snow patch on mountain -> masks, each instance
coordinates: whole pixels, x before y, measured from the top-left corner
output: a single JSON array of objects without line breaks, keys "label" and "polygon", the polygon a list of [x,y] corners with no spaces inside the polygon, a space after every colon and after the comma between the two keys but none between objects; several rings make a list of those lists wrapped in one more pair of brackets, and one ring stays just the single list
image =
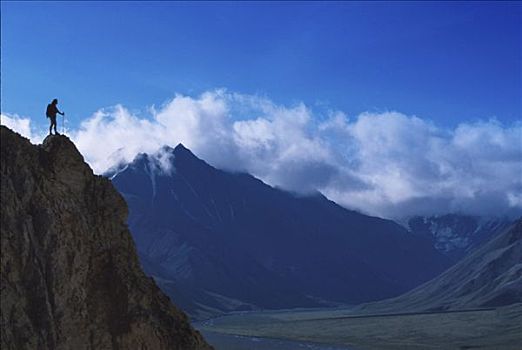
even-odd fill
[{"label": "snow patch on mountain", "polygon": [[491,238],[509,225],[511,221],[507,218],[485,217],[481,217],[451,214],[428,217],[414,217],[408,221],[408,227],[410,231],[416,234],[426,235],[430,236],[436,249],[445,254],[460,258],[472,249]]}]

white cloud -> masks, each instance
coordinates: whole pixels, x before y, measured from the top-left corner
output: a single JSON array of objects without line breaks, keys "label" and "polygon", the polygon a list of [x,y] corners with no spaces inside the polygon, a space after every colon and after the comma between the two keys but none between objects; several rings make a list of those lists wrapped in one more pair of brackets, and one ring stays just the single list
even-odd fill
[{"label": "white cloud", "polygon": [[6,114],[2,113],[0,116],[0,124],[5,126],[13,130],[23,136],[29,139],[34,143],[39,143],[44,139],[44,134],[35,132],[31,126],[31,122],[30,118],[22,117],[15,114],[11,114],[7,113]]},{"label": "white cloud", "polygon": [[82,122],[79,129],[71,132],[71,137],[95,172],[101,173],[120,163],[132,161],[138,153],[152,153],[159,149],[167,141],[164,136],[164,128],[156,122],[134,116],[122,106],[118,105],[113,108],[100,110],[91,117]]},{"label": "white cloud", "polygon": [[392,112],[379,114],[363,114],[344,128],[346,137],[352,139],[358,151],[351,153],[357,162],[356,172],[358,177],[369,186],[366,190],[347,191],[334,187],[326,188],[324,192],[348,206],[361,208],[369,212],[391,217],[422,213],[428,214],[460,211],[477,214],[496,214],[513,210],[522,213],[522,207],[517,199],[522,188],[522,123],[517,123],[510,127],[505,127],[495,120],[470,124],[461,124],[454,130],[447,130],[436,127],[433,123],[414,117],[409,117],[399,113]]},{"label": "white cloud", "polygon": [[[301,192],[320,190],[333,200],[345,206],[376,215],[397,218],[415,214],[428,214],[454,212],[485,214],[522,213],[522,122],[507,126],[494,120],[460,124],[454,130],[442,128],[427,120],[395,112],[366,113],[350,118],[340,111],[330,111],[323,115],[318,115],[302,103],[291,106],[278,105],[266,98],[218,90],[205,93],[196,98],[179,95],[158,108],[152,108],[148,116],[135,115],[122,106],[101,110],[82,122],[79,129],[71,132],[72,139],[96,172],[101,173],[120,162],[129,162],[139,153],[154,153],[164,145],[175,146],[180,142],[214,166],[231,170],[247,171],[273,185]],[[9,123],[31,134],[29,123],[19,118],[15,124],[10,116]]]}]

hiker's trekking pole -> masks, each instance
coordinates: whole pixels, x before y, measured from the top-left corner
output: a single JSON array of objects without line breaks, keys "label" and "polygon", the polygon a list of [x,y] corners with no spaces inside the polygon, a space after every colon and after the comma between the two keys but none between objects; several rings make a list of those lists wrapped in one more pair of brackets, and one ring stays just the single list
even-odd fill
[{"label": "hiker's trekking pole", "polygon": [[62,118],[62,134],[65,135],[65,114],[63,111]]}]

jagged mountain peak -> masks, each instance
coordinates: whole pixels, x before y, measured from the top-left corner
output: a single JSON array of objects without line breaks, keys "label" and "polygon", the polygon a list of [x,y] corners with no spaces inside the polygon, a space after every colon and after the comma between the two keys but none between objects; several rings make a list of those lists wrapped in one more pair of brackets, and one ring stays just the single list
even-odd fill
[{"label": "jagged mountain peak", "polygon": [[172,147],[168,145],[164,145],[155,151],[153,152],[142,152],[138,153],[132,162],[137,162],[145,160],[156,159],[167,156],[173,161],[176,157],[185,158],[190,158],[196,160],[203,161],[195,155],[191,150],[186,147],[180,142],[176,147],[172,148]]},{"label": "jagged mountain peak", "polygon": [[[173,149],[177,152],[187,152],[191,154],[193,153],[184,145],[182,144],[184,143],[180,143]],[[167,145],[166,147],[168,147]]]},{"label": "jagged mountain peak", "polygon": [[181,143],[179,143],[174,149],[173,156],[174,154],[173,161],[177,164],[182,163],[188,165],[202,167],[214,168],[204,160],[200,158],[195,154],[188,148]]},{"label": "jagged mountain peak", "polygon": [[175,148],[165,145],[154,152],[137,154],[133,161],[127,164],[121,164],[117,170],[111,170],[103,175],[112,179],[124,172],[133,169],[140,169],[146,172],[153,181],[152,176],[170,176],[178,171],[178,170],[186,174],[201,173],[210,173],[215,171],[215,168],[197,156],[190,150],[180,143]]}]

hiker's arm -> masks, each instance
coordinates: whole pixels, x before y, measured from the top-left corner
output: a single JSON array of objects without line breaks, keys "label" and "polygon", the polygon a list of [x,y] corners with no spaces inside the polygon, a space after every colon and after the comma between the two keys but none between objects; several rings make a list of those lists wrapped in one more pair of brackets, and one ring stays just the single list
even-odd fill
[{"label": "hiker's arm", "polygon": [[59,110],[56,105],[51,106],[53,107],[54,112],[59,114],[64,115],[64,113],[60,111]]}]

